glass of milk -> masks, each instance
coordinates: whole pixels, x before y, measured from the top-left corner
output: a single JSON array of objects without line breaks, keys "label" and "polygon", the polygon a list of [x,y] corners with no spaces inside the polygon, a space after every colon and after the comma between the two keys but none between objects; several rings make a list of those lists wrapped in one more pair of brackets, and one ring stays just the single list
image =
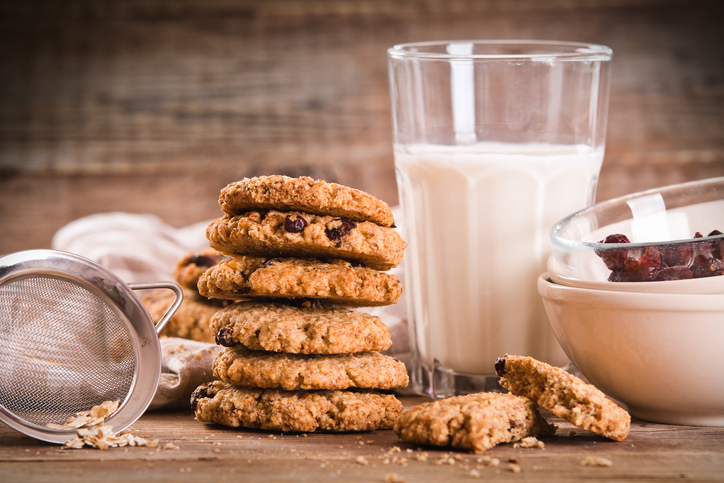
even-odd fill
[{"label": "glass of milk", "polygon": [[506,353],[533,357],[560,367],[568,362],[550,327],[535,283],[550,253],[549,229],[560,219],[593,203],[604,150],[612,50],[604,46],[565,42],[529,41],[455,41],[402,44],[388,49],[396,174],[403,216],[403,235],[408,243],[404,263],[411,350],[411,386],[416,392],[438,398],[498,388],[494,367],[495,360]]}]

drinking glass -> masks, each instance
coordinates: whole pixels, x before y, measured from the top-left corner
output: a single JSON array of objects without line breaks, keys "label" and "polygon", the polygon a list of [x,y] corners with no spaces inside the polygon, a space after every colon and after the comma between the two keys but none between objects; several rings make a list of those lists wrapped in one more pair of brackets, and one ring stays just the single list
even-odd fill
[{"label": "drinking glass", "polygon": [[404,233],[408,246],[404,259],[411,351],[411,386],[416,392],[437,398],[497,388],[494,361],[507,353],[528,356],[559,366],[568,362],[550,327],[536,285],[550,252],[549,230],[556,221],[593,203],[604,151],[612,50],[604,46],[570,42],[477,40],[401,44],[388,49],[396,175],[403,218]]}]

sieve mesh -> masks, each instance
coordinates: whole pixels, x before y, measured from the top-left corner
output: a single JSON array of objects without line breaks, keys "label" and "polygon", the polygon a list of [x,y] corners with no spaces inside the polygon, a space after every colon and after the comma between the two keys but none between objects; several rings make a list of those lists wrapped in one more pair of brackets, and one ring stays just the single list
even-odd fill
[{"label": "sieve mesh", "polygon": [[53,276],[28,276],[0,286],[0,403],[9,411],[28,422],[41,426],[51,423],[62,424],[71,416],[109,400],[124,402],[133,385],[136,369],[136,358],[128,325],[106,302],[93,292],[71,281]]}]

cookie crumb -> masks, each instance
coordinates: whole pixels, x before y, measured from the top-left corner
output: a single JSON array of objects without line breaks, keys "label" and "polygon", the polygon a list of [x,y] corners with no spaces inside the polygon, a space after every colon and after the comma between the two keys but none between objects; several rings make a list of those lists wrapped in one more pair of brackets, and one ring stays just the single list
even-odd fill
[{"label": "cookie crumb", "polygon": [[520,465],[513,463],[509,463],[508,468],[509,466],[509,471],[511,471],[513,473],[520,473],[522,470],[520,466]]},{"label": "cookie crumb", "polygon": [[598,457],[588,456],[580,462],[580,466],[597,467],[609,467],[613,465],[612,461],[608,459],[603,457]]},{"label": "cookie crumb", "polygon": [[355,461],[357,462],[355,463],[365,466],[369,466],[369,463],[367,459],[362,456],[358,456]]},{"label": "cookie crumb", "polygon": [[536,438],[537,437],[525,437],[519,442],[514,443],[513,448],[535,448],[544,449],[545,445],[544,443]]},{"label": "cookie crumb", "polygon": [[403,477],[395,473],[390,473],[392,474],[386,474],[384,479],[385,483],[406,483],[407,480]]},{"label": "cookie crumb", "polygon": [[477,470],[474,469],[470,471],[469,476],[472,478],[479,478],[480,476],[480,472]]}]

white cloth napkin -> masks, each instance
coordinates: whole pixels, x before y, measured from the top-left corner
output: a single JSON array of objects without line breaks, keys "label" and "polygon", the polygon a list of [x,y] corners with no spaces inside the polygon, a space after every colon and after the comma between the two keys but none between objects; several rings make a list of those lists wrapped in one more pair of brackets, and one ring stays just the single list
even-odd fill
[{"label": "white cloth napkin", "polygon": [[[156,216],[148,214],[132,214],[115,212],[91,215],[74,221],[63,227],[56,233],[52,241],[52,248],[77,254],[86,257],[114,273],[127,283],[147,283],[173,280],[173,271],[178,260],[188,252],[208,248],[205,231],[211,220],[197,223],[179,229],[172,227]],[[163,360],[160,382],[150,408],[155,409],[166,407],[188,407],[191,392],[202,383],[213,379],[211,368],[213,359],[220,348],[215,345],[177,338],[160,338]],[[389,327],[392,339],[392,347],[385,353],[406,362],[409,351],[405,296],[403,290],[403,298],[395,305],[383,307],[365,307],[358,310],[377,316]],[[400,279],[404,287],[404,274],[401,266],[389,271]],[[398,208],[392,209],[399,231],[401,218]]]}]

